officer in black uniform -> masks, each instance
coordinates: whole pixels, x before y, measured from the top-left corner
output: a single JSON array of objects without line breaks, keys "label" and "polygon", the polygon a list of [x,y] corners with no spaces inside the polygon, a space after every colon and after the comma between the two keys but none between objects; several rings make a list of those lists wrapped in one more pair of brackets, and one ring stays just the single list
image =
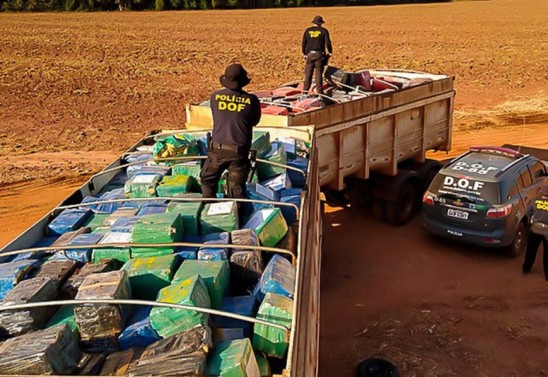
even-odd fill
[{"label": "officer in black uniform", "polygon": [[323,94],[323,86],[322,79],[324,66],[332,55],[333,50],[328,30],[321,25],[325,22],[321,16],[315,16],[312,22],[314,26],[307,28],[303,34],[302,45],[302,51],[303,57],[306,61],[304,86],[303,91],[307,92],[311,86],[313,72],[315,71],[315,76],[316,88],[317,93]]},{"label": "officer in black uniform", "polygon": [[213,130],[208,147],[208,156],[201,171],[202,191],[203,196],[211,198],[216,197],[219,181],[224,170],[228,170],[228,198],[245,198],[245,186],[250,168],[249,154],[252,141],[252,128],[259,123],[261,116],[261,107],[257,96],[246,92],[241,89],[251,82],[246,71],[240,64],[231,64],[226,69],[224,75],[220,77],[220,82],[226,88],[212,93],[210,101],[213,117]]},{"label": "officer in black uniform", "polygon": [[541,243],[543,244],[544,253],[543,256],[543,264],[545,277],[548,281],[548,186],[546,186],[541,189],[541,193],[534,203],[534,212],[531,221],[531,228],[526,251],[523,267],[523,273],[526,274],[530,272],[533,266],[537,252]]}]

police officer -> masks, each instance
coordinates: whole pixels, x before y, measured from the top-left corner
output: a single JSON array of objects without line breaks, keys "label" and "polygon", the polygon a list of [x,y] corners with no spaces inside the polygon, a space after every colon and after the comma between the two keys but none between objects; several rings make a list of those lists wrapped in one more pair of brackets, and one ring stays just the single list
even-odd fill
[{"label": "police officer", "polygon": [[332,55],[333,51],[329,33],[327,29],[323,27],[324,21],[321,16],[315,16],[312,22],[314,26],[307,28],[303,34],[302,45],[302,51],[303,57],[306,61],[305,72],[305,77],[303,91],[307,92],[311,86],[313,72],[315,71],[315,80],[317,93],[323,94],[323,86],[322,79],[324,67],[327,61]]},{"label": "police officer", "polygon": [[201,171],[202,191],[203,196],[211,198],[216,196],[219,181],[224,170],[228,170],[228,198],[245,198],[245,185],[250,169],[249,153],[252,141],[252,128],[259,123],[261,116],[261,107],[257,96],[248,93],[241,89],[251,82],[246,70],[239,64],[231,64],[226,69],[224,75],[220,77],[220,83],[226,88],[215,92],[211,96],[210,102],[213,116],[213,129],[208,148],[208,156]]},{"label": "police officer", "polygon": [[526,274],[530,272],[533,266],[537,252],[541,243],[543,244],[544,253],[543,256],[543,264],[545,277],[548,281],[548,186],[544,186],[541,190],[540,196],[534,201],[534,212],[531,221],[531,228],[526,251],[523,267],[523,273]]}]

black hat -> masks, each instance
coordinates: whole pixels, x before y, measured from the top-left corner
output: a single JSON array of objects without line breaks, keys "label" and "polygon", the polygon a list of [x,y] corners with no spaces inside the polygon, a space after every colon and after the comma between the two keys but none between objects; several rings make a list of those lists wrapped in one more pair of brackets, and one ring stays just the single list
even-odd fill
[{"label": "black hat", "polygon": [[241,64],[230,64],[226,69],[224,75],[220,76],[220,84],[227,88],[235,90],[240,89],[249,84],[251,80],[248,76],[247,72]]},{"label": "black hat", "polygon": [[312,21],[313,24],[319,25],[324,23],[324,21],[322,17],[318,15],[317,17],[316,15]]}]

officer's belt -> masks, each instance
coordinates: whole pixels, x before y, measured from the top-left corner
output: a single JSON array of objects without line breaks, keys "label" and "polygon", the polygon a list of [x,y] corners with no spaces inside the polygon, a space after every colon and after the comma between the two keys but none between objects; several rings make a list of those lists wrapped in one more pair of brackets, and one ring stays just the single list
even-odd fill
[{"label": "officer's belt", "polygon": [[238,146],[230,144],[223,144],[212,141],[212,143],[211,144],[213,149],[220,149],[232,151],[237,153],[245,151],[245,148],[241,146]]}]

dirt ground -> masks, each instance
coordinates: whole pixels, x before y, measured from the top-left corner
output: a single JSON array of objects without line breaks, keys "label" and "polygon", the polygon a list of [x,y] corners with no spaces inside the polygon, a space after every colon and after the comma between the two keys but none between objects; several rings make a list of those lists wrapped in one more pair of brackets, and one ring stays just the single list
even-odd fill
[{"label": "dirt ground", "polygon": [[[33,223],[88,178],[151,129],[180,128],[184,121],[184,103],[200,101],[218,86],[218,78],[227,63],[240,60],[254,76],[250,89],[263,89],[300,78],[303,67],[298,48],[301,32],[316,13],[326,18],[336,48],[332,64],[343,68],[388,67],[446,73],[455,76],[456,99],[452,156],[475,144],[520,144],[548,148],[548,30],[545,25],[548,14],[545,0],[496,0],[398,6],[276,10],[138,13],[44,14],[0,14],[0,224],[0,247]],[[421,231],[419,218],[409,225],[395,229],[348,208],[331,208],[324,220],[320,377],[353,376],[356,363],[367,356],[384,356],[397,363],[405,376],[548,376],[548,291],[538,265],[531,276],[520,276],[520,259],[509,259],[492,252],[432,240]],[[431,154],[435,158],[446,158],[446,154]]]}]

